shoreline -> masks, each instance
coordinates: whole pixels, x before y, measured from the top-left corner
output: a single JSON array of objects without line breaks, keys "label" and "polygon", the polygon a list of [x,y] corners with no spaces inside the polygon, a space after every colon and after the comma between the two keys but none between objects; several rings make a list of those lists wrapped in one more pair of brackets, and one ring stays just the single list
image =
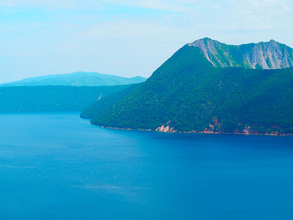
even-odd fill
[{"label": "shoreline", "polygon": [[94,124],[90,124],[92,125],[107,129],[116,130],[135,131],[144,131],[153,132],[168,133],[172,133],[191,134],[209,134],[218,135],[222,134],[231,135],[246,135],[265,136],[293,136],[293,134],[286,134],[268,133],[247,133],[233,132],[235,133],[223,132],[204,131],[196,132],[198,131],[183,132],[174,130],[170,131],[163,131],[148,129],[141,129],[123,128],[111,127],[99,126]]}]

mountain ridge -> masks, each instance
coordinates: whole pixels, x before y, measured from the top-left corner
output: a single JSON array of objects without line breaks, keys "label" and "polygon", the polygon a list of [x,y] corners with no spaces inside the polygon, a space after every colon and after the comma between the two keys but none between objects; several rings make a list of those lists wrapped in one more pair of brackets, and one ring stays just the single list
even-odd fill
[{"label": "mountain ridge", "polygon": [[206,58],[212,63],[214,67],[238,67],[256,69],[279,69],[293,67],[293,49],[289,47],[274,40],[267,42],[254,43],[238,45],[231,45],[225,44],[215,40],[208,38],[203,38],[188,44],[187,45],[191,47],[196,47],[200,48],[203,52]]},{"label": "mountain ridge", "polygon": [[0,84],[0,86],[6,86],[4,87],[13,86],[45,86],[49,85],[72,86],[104,86],[121,85],[139,83],[147,80],[143,77],[138,76],[129,78],[112,75],[98,73],[96,72],[84,72],[80,71],[72,73],[64,74],[58,74],[36,77],[32,77],[17,81],[6,83]]}]

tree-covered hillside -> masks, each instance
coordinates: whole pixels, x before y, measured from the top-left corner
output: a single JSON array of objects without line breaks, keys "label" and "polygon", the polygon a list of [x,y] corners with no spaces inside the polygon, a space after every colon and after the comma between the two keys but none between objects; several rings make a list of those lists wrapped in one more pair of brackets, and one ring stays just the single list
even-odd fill
[{"label": "tree-covered hillside", "polygon": [[27,112],[50,111],[80,111],[96,101],[101,97],[104,97],[113,93],[129,87],[129,85],[125,85],[121,86],[112,86],[90,87],[82,87],[60,86],[38,86],[28,87],[29,86],[22,87],[0,87],[0,112]]},{"label": "tree-covered hillside", "polygon": [[[165,131],[196,132],[202,131],[211,132],[248,132],[269,133],[275,132],[284,133],[293,133],[293,68],[273,70],[260,70],[237,68],[215,68],[205,57],[203,53],[199,48],[186,45],[178,51],[160,67],[159,67],[147,81],[129,93],[123,98],[117,99],[117,103],[104,106],[104,111],[96,111],[96,115],[90,123],[97,125],[107,127],[159,130]],[[107,104],[106,98],[102,101]]]},{"label": "tree-covered hillside", "polygon": [[85,109],[82,112],[80,116],[81,118],[90,119],[94,117],[96,115],[103,112],[104,111],[108,108],[112,106],[116,103],[124,98],[137,88],[143,84],[141,83],[139,84],[135,84],[128,87],[118,92],[111,94],[106,98],[103,98],[89,106]]}]

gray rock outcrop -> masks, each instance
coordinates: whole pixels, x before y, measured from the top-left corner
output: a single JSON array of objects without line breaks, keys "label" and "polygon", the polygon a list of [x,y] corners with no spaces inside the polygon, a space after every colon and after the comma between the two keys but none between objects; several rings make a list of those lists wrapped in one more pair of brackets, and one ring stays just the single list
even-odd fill
[{"label": "gray rock outcrop", "polygon": [[199,47],[202,51],[206,58],[212,63],[214,67],[238,67],[256,69],[279,69],[293,67],[293,49],[285,45],[272,40],[268,42],[264,42],[239,45],[240,46],[233,45],[229,45],[213,40],[209,38],[203,38],[187,45],[191,47]]}]

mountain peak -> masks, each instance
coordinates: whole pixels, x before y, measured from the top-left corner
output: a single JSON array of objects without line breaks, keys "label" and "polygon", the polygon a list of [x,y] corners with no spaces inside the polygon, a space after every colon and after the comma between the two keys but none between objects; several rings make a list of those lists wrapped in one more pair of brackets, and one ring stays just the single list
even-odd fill
[{"label": "mountain peak", "polygon": [[273,39],[268,42],[253,43],[247,44],[237,45],[228,45],[212,39],[207,37],[194,41],[193,43],[189,43],[188,46],[193,47],[199,47],[208,61],[212,63],[214,67],[240,67],[250,69],[279,69],[293,67],[293,49],[285,45],[279,43]]},{"label": "mountain peak", "polygon": [[190,46],[195,46],[201,44],[215,43],[219,43],[219,42],[215,40],[208,37],[204,37],[206,38],[202,38],[197,40],[193,42],[188,44]]}]

